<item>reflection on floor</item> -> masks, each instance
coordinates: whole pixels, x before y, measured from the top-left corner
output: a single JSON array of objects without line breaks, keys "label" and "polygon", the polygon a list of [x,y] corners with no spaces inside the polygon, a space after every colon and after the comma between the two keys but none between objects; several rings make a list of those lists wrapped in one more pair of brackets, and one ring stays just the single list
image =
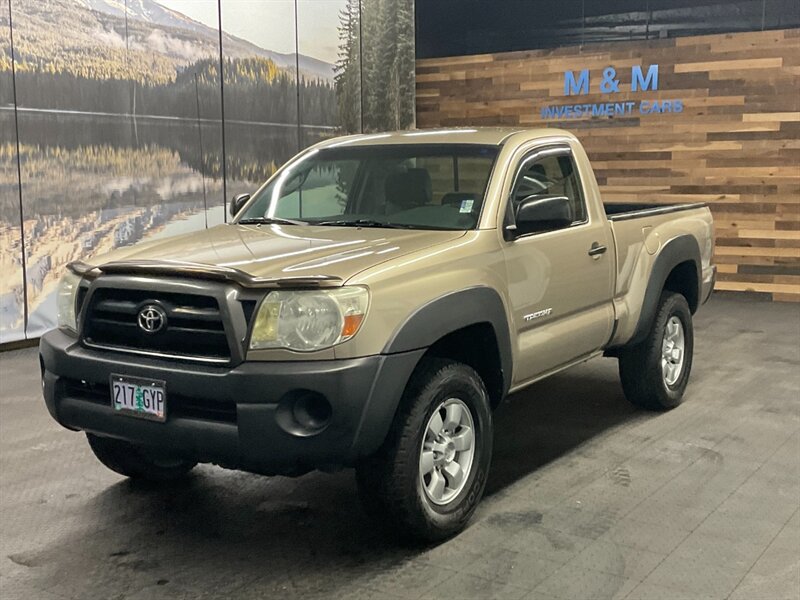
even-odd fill
[{"label": "reflection on floor", "polygon": [[800,594],[800,514],[800,310],[797,306],[715,299],[698,314],[695,365],[686,403],[672,412],[657,415],[633,409],[623,400],[613,360],[595,360],[511,397],[496,413],[496,452],[487,497],[467,532],[435,548],[410,548],[397,545],[366,520],[357,503],[352,473],[314,474],[298,479],[264,478],[202,466],[190,481],[164,490],[134,485],[105,470],[93,459],[82,436],[62,429],[49,419],[39,395],[35,349],[0,354],[0,578],[3,598],[417,598],[534,598],[538,599],[653,598],[798,598]]}]

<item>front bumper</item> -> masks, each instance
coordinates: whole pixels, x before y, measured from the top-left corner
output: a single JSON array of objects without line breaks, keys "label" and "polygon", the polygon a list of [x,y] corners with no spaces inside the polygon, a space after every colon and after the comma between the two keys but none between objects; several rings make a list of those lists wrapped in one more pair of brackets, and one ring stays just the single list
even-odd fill
[{"label": "front bumper", "polygon": [[[55,329],[42,337],[40,344],[44,398],[50,413],[62,426],[149,446],[195,460],[265,474],[291,474],[350,465],[375,451],[384,440],[406,384],[424,350],[343,360],[287,362],[245,362],[233,367],[211,367],[88,349],[64,332]],[[153,422],[114,413],[108,391],[110,374],[166,380],[167,422]],[[279,406],[300,389],[322,394],[333,408],[328,425],[318,433],[297,432],[283,426],[278,418]]]}]

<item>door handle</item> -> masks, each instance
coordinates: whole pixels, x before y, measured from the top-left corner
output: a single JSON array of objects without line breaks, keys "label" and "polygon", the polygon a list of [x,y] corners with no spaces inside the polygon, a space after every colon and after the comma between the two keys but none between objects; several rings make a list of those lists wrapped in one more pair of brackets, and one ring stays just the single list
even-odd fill
[{"label": "door handle", "polygon": [[598,243],[599,242],[594,242],[588,252],[588,255],[594,258],[598,258],[607,251],[607,247]]}]

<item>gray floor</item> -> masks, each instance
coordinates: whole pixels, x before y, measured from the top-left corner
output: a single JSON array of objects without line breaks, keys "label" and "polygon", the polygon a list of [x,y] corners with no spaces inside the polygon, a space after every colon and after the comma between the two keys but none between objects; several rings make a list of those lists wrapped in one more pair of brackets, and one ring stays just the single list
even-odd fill
[{"label": "gray floor", "polygon": [[798,599],[800,588],[800,308],[796,306],[715,299],[698,314],[695,368],[685,404],[661,416],[634,410],[623,399],[613,360],[595,360],[510,398],[496,415],[496,453],[487,496],[467,532],[436,548],[400,548],[368,523],[357,504],[352,473],[314,474],[298,479],[264,478],[202,466],[189,482],[162,490],[133,485],[97,464],[81,435],[63,430],[49,419],[40,397],[35,349],[0,354],[0,596],[4,598],[438,598],[523,598],[576,600],[602,598],[676,598]]}]

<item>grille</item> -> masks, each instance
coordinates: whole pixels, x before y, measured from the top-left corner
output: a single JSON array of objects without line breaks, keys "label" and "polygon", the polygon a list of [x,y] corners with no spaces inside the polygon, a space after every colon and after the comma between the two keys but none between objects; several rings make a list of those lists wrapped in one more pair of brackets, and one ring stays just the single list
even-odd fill
[{"label": "grille", "polygon": [[[229,401],[218,401],[191,397],[173,393],[168,388],[167,393],[167,419],[175,417],[198,419],[224,423],[237,424],[237,410],[235,402]],[[106,384],[94,383],[87,383],[71,379],[62,379],[63,390],[66,396],[79,400],[107,406],[111,405],[110,387]]]},{"label": "grille", "polygon": [[[132,290],[99,288],[91,296],[83,330],[83,339],[87,345],[101,346],[127,351],[144,352],[183,358],[216,362],[228,362],[231,355],[222,318],[217,300],[211,297],[188,294],[153,292],[146,290]],[[155,333],[148,333],[138,326],[138,314],[142,307],[150,304],[158,305],[167,316],[165,327]]]}]

